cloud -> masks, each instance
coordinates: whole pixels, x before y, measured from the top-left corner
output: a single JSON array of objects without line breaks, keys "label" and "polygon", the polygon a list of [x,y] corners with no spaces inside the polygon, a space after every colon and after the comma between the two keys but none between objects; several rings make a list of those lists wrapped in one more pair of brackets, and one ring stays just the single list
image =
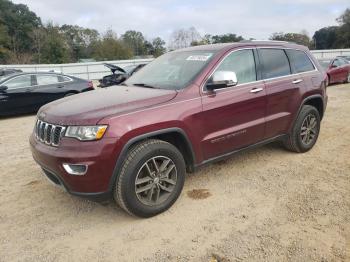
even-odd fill
[{"label": "cloud", "polygon": [[348,0],[294,0],[288,4],[283,0],[271,0],[259,1],[247,0],[239,2],[228,0],[218,0],[214,1],[204,0],[155,0],[151,1],[133,0],[106,0],[102,1],[88,0],[83,1],[59,0],[44,1],[40,0],[14,0],[14,2],[26,4],[41,17],[44,22],[51,21],[60,24],[75,24],[85,27],[94,28],[102,32],[111,28],[120,35],[129,29],[139,30],[149,38],[160,36],[167,41],[172,31],[176,29],[194,26],[202,33],[218,34],[227,33],[235,33],[247,38],[266,39],[274,32],[299,32],[306,29],[312,35],[317,29],[327,26],[336,24],[335,19],[348,7]]}]

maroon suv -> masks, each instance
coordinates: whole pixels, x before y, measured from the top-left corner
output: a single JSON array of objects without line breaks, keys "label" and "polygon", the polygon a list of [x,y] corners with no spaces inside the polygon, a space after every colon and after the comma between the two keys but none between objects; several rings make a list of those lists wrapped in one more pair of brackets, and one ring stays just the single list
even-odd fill
[{"label": "maroon suv", "polygon": [[166,210],[176,201],[183,187],[186,172],[193,172],[199,167],[211,162],[220,160],[240,151],[281,139],[289,150],[302,153],[311,149],[316,142],[327,103],[326,86],[326,74],[306,47],[284,42],[249,42],[222,44],[193,47],[168,53],[155,60],[130,78],[121,86],[102,89],[70,97],[53,102],[41,108],[30,141],[33,156],[49,179],[72,194],[102,200],[113,198],[125,210],[131,214],[143,217],[153,216]]}]

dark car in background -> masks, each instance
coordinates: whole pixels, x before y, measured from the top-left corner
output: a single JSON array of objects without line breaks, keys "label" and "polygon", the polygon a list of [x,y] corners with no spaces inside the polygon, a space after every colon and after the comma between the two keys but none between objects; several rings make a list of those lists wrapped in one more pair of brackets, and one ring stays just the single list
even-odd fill
[{"label": "dark car in background", "polygon": [[345,59],[341,57],[337,57],[333,59],[319,59],[319,61],[320,65],[324,68],[327,74],[328,78],[328,84],[341,83],[350,83],[350,63]]},{"label": "dark car in background", "polygon": [[105,76],[101,79],[98,81],[100,82],[99,87],[106,87],[120,84],[122,83],[139,70],[147,64],[130,65],[123,68],[120,67],[112,64],[105,63],[104,65],[111,70],[112,74],[110,75]]},{"label": "dark car in background", "polygon": [[9,75],[16,73],[19,73],[23,71],[19,69],[7,68],[0,68],[0,80],[8,76]]},{"label": "dark car in background", "polygon": [[0,80],[0,116],[35,112],[42,106],[50,102],[64,97],[94,89],[92,82],[71,76],[54,73],[41,73],[17,73],[11,74],[1,79]]}]

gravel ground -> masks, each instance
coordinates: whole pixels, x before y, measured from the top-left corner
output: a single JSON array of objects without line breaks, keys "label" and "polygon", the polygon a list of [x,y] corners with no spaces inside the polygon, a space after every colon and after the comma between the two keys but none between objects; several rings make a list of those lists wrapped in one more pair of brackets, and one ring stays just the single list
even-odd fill
[{"label": "gravel ground", "polygon": [[313,150],[305,154],[297,154],[285,151],[279,144],[273,144],[238,155],[228,160],[206,167],[188,177],[182,195],[169,211],[150,219],[140,219],[129,216],[113,204],[102,205],[71,196],[48,183],[32,159],[27,140],[33,128],[35,116],[14,117],[0,120],[0,231],[0,261],[350,261],[350,85],[329,86],[329,105],[323,122],[319,139]]}]

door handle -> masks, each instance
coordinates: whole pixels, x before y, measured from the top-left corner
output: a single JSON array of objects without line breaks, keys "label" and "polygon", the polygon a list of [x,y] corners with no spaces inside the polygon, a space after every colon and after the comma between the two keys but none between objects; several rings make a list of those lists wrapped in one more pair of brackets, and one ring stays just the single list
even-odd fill
[{"label": "door handle", "polygon": [[250,91],[252,93],[257,93],[263,91],[263,88],[255,88]]},{"label": "door handle", "polygon": [[65,87],[63,86],[65,85],[59,85],[56,87],[61,88]]},{"label": "door handle", "polygon": [[301,79],[297,79],[295,80],[291,83],[296,84],[300,83],[304,80]]}]

